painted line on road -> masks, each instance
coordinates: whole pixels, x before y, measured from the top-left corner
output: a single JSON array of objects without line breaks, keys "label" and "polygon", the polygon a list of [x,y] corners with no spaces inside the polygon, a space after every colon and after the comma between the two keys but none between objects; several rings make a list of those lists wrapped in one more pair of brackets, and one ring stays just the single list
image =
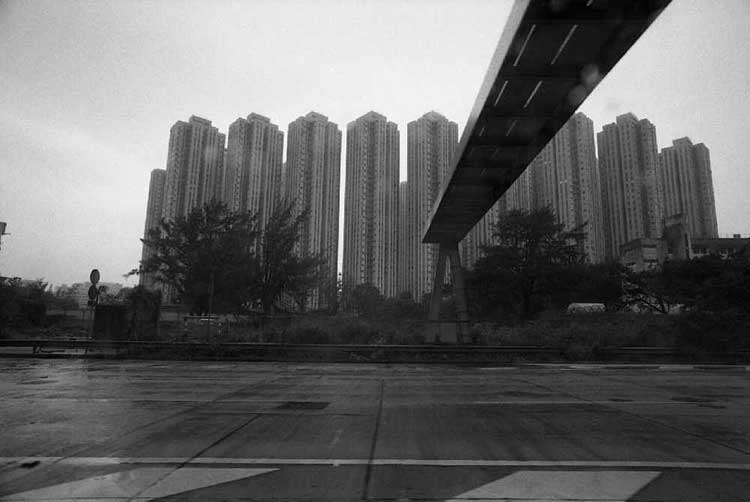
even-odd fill
[{"label": "painted line on road", "polygon": [[276,471],[277,469],[260,469],[232,468],[228,469],[198,468],[187,468],[141,468],[106,474],[25,491],[0,497],[0,501],[51,501],[116,500],[136,500],[143,502],[257,476]]},{"label": "painted line on road", "polygon": [[388,466],[392,465],[458,467],[546,467],[599,468],[674,469],[717,469],[750,471],[750,463],[739,463],[668,461],[648,461],[552,460],[495,460],[473,459],[381,459],[349,458],[334,459],[328,458],[274,458],[184,457],[0,457],[0,464],[28,463],[37,461],[42,465],[53,462],[57,465],[84,465],[91,466],[133,464],[178,464],[193,465],[197,464],[236,465],[365,465]]},{"label": "painted line on road", "polygon": [[518,471],[511,474],[451,498],[448,502],[462,502],[466,500],[541,501],[608,501],[612,502],[629,500],[632,496],[659,476],[660,472],[642,471]]},{"label": "painted line on road", "polygon": [[[451,402],[448,404],[455,405],[465,404],[476,405],[552,405],[586,405],[590,404],[605,405],[686,405],[707,404],[702,402],[677,401],[673,400],[622,400],[618,399],[610,400],[593,400],[579,399],[577,400],[505,400],[483,401]],[[712,401],[712,403],[727,403],[727,401]],[[735,403],[731,403],[741,405],[746,403]]]},{"label": "painted line on road", "polygon": [[[692,371],[696,372],[717,371],[750,371],[750,366],[742,364],[661,364],[615,363],[602,364],[596,363],[582,363],[578,364],[564,363],[528,363],[517,367],[524,370],[533,369],[566,370],[639,370],[668,371]],[[488,367],[482,367],[478,369],[484,370],[489,369]]]}]

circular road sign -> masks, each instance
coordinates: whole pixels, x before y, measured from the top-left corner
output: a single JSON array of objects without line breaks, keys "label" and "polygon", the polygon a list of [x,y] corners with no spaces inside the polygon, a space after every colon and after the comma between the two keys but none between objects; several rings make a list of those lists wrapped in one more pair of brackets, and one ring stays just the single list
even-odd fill
[{"label": "circular road sign", "polygon": [[100,274],[98,270],[99,269],[93,269],[90,274],[90,282],[94,285],[95,285],[99,282],[100,278]]},{"label": "circular road sign", "polygon": [[98,290],[96,286],[92,285],[88,290],[88,297],[90,300],[94,300],[97,298],[98,294]]}]

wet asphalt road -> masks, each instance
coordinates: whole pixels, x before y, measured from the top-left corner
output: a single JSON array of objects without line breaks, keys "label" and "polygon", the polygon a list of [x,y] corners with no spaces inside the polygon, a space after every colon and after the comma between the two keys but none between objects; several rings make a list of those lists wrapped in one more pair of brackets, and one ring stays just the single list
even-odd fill
[{"label": "wet asphalt road", "polygon": [[701,369],[682,366],[548,366],[455,368],[449,366],[231,363],[22,359],[0,359],[0,500],[297,500],[614,500],[667,501],[750,500],[750,371],[744,367]]}]

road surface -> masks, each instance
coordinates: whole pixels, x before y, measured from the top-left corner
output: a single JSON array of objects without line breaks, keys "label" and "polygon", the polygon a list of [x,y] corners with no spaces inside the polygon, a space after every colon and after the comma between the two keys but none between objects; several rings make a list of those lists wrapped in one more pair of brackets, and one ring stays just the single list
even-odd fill
[{"label": "road surface", "polygon": [[496,367],[468,367],[395,365],[231,363],[26,359],[0,359],[0,500],[146,501],[151,500],[434,500],[747,501],[750,493],[750,368],[718,367],[611,365],[539,365]]}]

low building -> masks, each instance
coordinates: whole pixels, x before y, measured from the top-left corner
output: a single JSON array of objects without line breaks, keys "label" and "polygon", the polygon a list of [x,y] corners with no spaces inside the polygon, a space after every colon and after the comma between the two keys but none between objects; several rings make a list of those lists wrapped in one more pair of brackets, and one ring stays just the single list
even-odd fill
[{"label": "low building", "polygon": [[691,252],[694,257],[699,257],[709,255],[717,255],[725,258],[743,252],[750,253],[750,237],[742,238],[740,234],[735,234],[730,238],[696,238],[692,239],[692,247]]},{"label": "low building", "polygon": [[636,239],[627,243],[620,248],[620,263],[635,272],[655,269],[666,261],[692,259],[710,255],[715,255],[724,258],[743,253],[750,257],[750,237],[743,238],[740,234],[735,234],[730,238],[694,238],[690,236],[684,223],[680,221],[679,215],[666,221],[661,239],[646,238]]},{"label": "low building", "polygon": [[628,242],[620,247],[620,263],[634,272],[640,272],[655,269],[665,261],[666,249],[665,243],[661,239],[647,238],[640,238]]},{"label": "low building", "polygon": [[683,215],[679,214],[666,218],[665,217],[661,239],[666,246],[665,253],[665,260],[688,260],[693,258],[691,250],[691,237],[687,223]]},{"label": "low building", "polygon": [[661,238],[642,238],[633,240],[620,247],[620,262],[634,272],[640,272],[653,269],[670,260],[684,260],[691,259],[693,255],[691,248],[691,239],[684,221],[680,214],[664,220]]}]

